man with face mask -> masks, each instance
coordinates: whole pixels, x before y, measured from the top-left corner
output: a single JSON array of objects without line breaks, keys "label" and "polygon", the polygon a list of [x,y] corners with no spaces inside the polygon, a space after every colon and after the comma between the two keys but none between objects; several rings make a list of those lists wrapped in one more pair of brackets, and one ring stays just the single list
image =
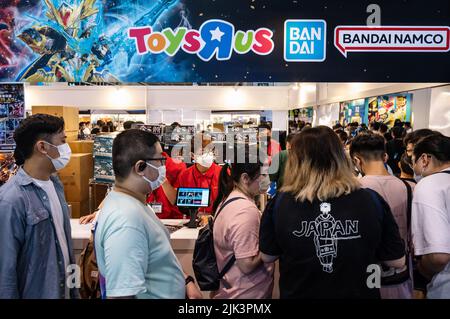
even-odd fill
[{"label": "man with face mask", "polygon": [[166,176],[165,162],[166,158],[162,156],[162,149],[157,137],[153,133],[132,129],[121,133],[114,139],[112,152],[115,181],[115,188],[107,195],[99,212],[95,233],[95,248],[99,271],[104,280],[101,288],[103,296],[110,298],[142,298],[165,299],[183,299],[187,290],[188,297],[192,282],[186,279],[181,267],[171,247],[169,233],[150,206],[146,204],[147,195],[161,186],[165,182]]},{"label": "man with face mask", "polygon": [[[389,206],[399,228],[399,233],[405,244],[409,243],[408,236],[411,232],[408,228],[408,189],[412,191],[415,184],[406,182],[388,173],[385,164],[386,147],[384,138],[378,134],[372,133],[361,133],[352,140],[350,147],[350,155],[355,165],[363,176],[360,180],[362,187],[370,189],[377,192],[386,202]],[[411,299],[413,292],[412,280],[408,274],[408,268],[398,269],[385,267],[385,273],[390,275],[383,276],[382,285],[380,291],[382,299]],[[389,281],[389,285],[383,284],[383,280],[385,283]],[[408,263],[409,269],[413,266],[412,265]]]},{"label": "man with face mask", "polygon": [[16,145],[14,157],[20,168],[17,174],[8,181],[0,190],[0,298],[39,298],[50,299],[78,297],[78,291],[66,283],[66,277],[71,274],[68,270],[68,266],[75,263],[71,241],[71,232],[68,206],[65,199],[63,187],[55,173],[66,166],[70,159],[71,151],[66,141],[63,119],[49,115],[37,114],[24,120],[14,134]]},{"label": "man with face mask", "polygon": [[450,292],[450,167],[450,137],[438,133],[424,138],[415,145],[412,158],[413,168],[416,176],[420,181],[415,188],[412,206],[412,237],[416,256],[421,256],[418,265],[418,270],[431,281],[428,287],[427,298],[450,298]]},{"label": "man with face mask", "polygon": [[179,174],[176,182],[172,187],[169,183],[165,183],[163,187],[169,201],[174,204],[176,200],[176,189],[181,187],[194,188],[206,188],[210,189],[210,195],[209,206],[205,208],[201,208],[201,213],[210,214],[213,212],[213,204],[218,195],[219,179],[221,168],[218,164],[215,163],[215,157],[212,149],[211,138],[207,135],[203,133],[198,133],[193,137],[190,149],[194,151],[191,155],[194,165],[183,171]]}]

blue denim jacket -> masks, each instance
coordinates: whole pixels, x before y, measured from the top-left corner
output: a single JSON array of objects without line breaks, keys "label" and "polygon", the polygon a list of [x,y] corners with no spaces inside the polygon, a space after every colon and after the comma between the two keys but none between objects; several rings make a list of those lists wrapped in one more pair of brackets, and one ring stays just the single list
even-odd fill
[{"label": "blue denim jacket", "polygon": [[[65,298],[65,274],[63,254],[58,242],[47,193],[34,183],[31,177],[21,168],[7,183],[0,188],[0,299],[11,298],[38,299],[54,299]],[[50,177],[60,200],[64,216],[64,230],[68,243],[70,264],[75,264],[75,260],[72,247],[69,211],[64,195],[63,187],[57,176]],[[71,289],[71,298],[78,298],[78,289]]]}]

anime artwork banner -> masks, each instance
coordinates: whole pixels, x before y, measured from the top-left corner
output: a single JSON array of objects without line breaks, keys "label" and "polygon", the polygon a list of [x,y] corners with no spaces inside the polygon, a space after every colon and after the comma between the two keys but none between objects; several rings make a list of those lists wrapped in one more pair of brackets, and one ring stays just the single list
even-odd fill
[{"label": "anime artwork banner", "polygon": [[[274,0],[0,0],[0,82],[119,82],[123,83],[240,82],[351,82],[449,82],[450,18],[450,2],[446,0],[379,0],[375,10],[370,1],[350,0],[310,0],[306,1]],[[382,26],[367,25],[378,19]]]}]

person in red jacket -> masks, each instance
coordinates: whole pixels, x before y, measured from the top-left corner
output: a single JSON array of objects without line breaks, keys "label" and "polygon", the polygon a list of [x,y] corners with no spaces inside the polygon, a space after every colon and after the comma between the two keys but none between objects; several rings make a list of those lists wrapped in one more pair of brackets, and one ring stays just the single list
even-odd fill
[{"label": "person in red jacket", "polygon": [[[167,153],[163,152],[162,156],[166,158],[166,180],[164,184],[148,195],[147,202],[150,206],[151,205],[156,214],[158,218],[163,219],[182,219],[183,215],[180,211],[177,206],[173,205],[169,199],[168,199],[164,190],[168,187],[172,188],[172,184],[173,186],[177,180],[179,175],[182,171],[186,170],[186,163],[172,159]],[[93,213],[80,218],[80,224],[86,224],[92,222],[96,216],[96,212]],[[98,207],[101,208],[102,204]]]},{"label": "person in red jacket", "polygon": [[258,125],[258,134],[260,143],[264,143],[267,148],[267,154],[270,158],[275,155],[281,152],[281,147],[279,143],[274,139],[272,139],[272,130],[270,125],[265,123]]},{"label": "person in red jacket", "polygon": [[[199,209],[199,213],[212,214],[213,210],[212,206],[218,195],[219,179],[221,168],[219,165],[214,162],[214,154],[210,145],[211,141],[211,137],[202,132],[197,134],[192,140],[191,150],[193,150],[191,156],[195,164],[180,173],[173,187],[169,185],[164,185],[164,190],[171,203],[175,204],[177,188],[183,187],[186,188],[210,188],[210,198],[208,207]],[[196,143],[193,141],[199,141]]]},{"label": "person in red jacket", "polygon": [[161,219],[182,219],[183,215],[178,208],[178,207],[172,204],[167,197],[164,190],[168,185],[175,185],[179,175],[186,170],[186,164],[180,161],[172,159],[167,153],[163,152],[162,156],[166,158],[166,182],[159,188],[150,193],[147,199],[147,203],[151,205],[157,216]]}]

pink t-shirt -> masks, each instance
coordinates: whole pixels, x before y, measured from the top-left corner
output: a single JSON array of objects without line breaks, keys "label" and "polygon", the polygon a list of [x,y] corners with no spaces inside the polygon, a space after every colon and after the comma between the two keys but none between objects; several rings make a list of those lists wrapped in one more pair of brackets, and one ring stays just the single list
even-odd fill
[{"label": "pink t-shirt", "polygon": [[[222,210],[215,221],[213,234],[214,238],[214,244],[218,268],[221,271],[233,254],[236,256],[236,260],[255,256],[259,254],[259,233],[261,214],[254,202],[238,191],[233,191],[226,200],[236,197],[245,197],[229,204]],[[219,290],[212,296],[216,299],[252,299],[271,298],[273,287],[273,278],[274,264],[262,264],[249,275],[244,274],[235,263],[223,278],[221,282]]]},{"label": "pink t-shirt", "polygon": [[[399,231],[402,238],[406,244],[407,236],[407,190],[405,184],[398,178],[390,175],[388,176],[365,176],[360,179],[362,187],[371,189],[377,192],[381,196],[382,196],[389,206],[394,217],[399,227]],[[415,184],[408,182],[411,188],[413,192]]]},{"label": "pink t-shirt", "polygon": [[[381,196],[382,196],[389,206],[399,228],[400,234],[406,245],[407,241],[407,190],[405,184],[398,178],[390,175],[388,176],[365,176],[360,180],[363,187],[371,189],[377,192]],[[382,299],[408,299],[412,298],[412,281],[410,280],[402,284],[393,286],[382,286],[380,290]],[[408,182],[411,187],[412,191],[414,190],[415,183]]]}]

